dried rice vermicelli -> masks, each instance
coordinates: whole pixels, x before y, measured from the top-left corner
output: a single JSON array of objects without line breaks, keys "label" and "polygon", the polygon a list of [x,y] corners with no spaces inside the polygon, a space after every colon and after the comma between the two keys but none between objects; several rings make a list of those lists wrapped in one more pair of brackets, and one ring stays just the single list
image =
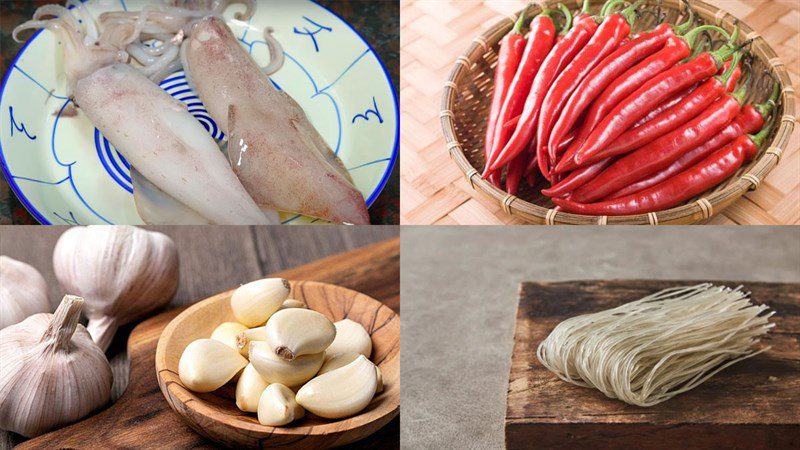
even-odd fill
[{"label": "dried rice vermicelli", "polygon": [[581,386],[594,387],[610,398],[616,398],[630,404],[647,407],[655,405],[696,387],[726,367],[770,349],[755,350],[753,346],[775,325],[767,320],[773,314],[766,305],[754,305],[744,291],[706,283],[694,286],[670,288],[616,308],[571,318],[559,323],[545,340],[540,343],[537,352],[538,361],[563,380]]}]

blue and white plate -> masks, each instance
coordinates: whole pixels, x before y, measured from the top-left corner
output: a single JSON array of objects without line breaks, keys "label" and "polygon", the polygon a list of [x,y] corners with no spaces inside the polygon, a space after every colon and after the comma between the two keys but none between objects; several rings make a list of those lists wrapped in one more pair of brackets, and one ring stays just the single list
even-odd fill
[{"label": "blue and white plate", "polygon": [[[63,58],[55,36],[47,31],[38,31],[25,45],[9,69],[0,91],[0,163],[6,178],[20,200],[37,220],[45,224],[141,224],[133,200],[129,164],[82,114],[70,117],[62,67]],[[283,69],[270,76],[275,85],[289,93],[303,108],[312,122],[347,167],[369,206],[373,203],[386,183],[398,156],[399,116],[397,102],[390,78],[375,51],[350,25],[327,9],[309,0],[259,0],[254,17],[246,23],[232,19],[238,5],[225,12],[230,26],[243,45],[260,65],[267,65],[269,58],[261,30],[270,25],[287,53]],[[226,138],[207,113],[200,100],[186,84],[183,73],[179,71],[160,83],[163,89],[185,103],[214,138],[221,141]],[[95,17],[107,10],[139,10],[144,2],[132,0],[87,0],[86,5]],[[315,220],[302,216],[282,214],[283,223],[308,223]]]}]

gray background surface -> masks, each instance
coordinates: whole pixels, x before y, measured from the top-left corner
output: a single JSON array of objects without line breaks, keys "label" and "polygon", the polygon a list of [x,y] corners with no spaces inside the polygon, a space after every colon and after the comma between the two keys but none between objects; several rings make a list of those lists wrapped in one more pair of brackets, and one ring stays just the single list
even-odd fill
[{"label": "gray background surface", "polygon": [[723,279],[747,281],[800,282],[800,227],[660,227],[656,228],[628,227],[536,227],[403,227],[401,231],[401,294],[403,305],[401,372],[402,386],[401,448],[502,448],[504,444],[504,419],[519,283],[523,281],[559,281],[575,279]]}]

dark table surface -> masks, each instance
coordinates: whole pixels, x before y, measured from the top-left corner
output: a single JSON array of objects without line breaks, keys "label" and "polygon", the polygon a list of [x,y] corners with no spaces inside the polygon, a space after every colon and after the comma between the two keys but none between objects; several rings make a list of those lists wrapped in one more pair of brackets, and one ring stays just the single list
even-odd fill
[{"label": "dark table surface", "polygon": [[[167,309],[191,304],[244,282],[260,278],[265,275],[311,262],[331,255],[399,236],[399,226],[376,227],[363,226],[355,227],[336,226],[288,227],[173,226],[169,227],[147,227],[167,234],[175,241],[180,255],[181,268],[179,289]],[[31,264],[39,270],[49,284],[51,302],[60,301],[62,291],[52,270],[52,251],[58,238],[65,231],[65,227],[19,227],[3,227],[0,239],[0,254]],[[129,363],[125,349],[132,326],[125,326],[118,332],[108,352],[114,375],[112,400],[117,399],[124,391],[128,382]],[[376,434],[354,444],[351,448],[399,448],[399,418],[396,418]],[[0,430],[0,449],[4,450],[19,442],[22,437]]]},{"label": "dark table surface", "polygon": [[[358,31],[377,52],[391,76],[397,94],[399,87],[399,3],[394,0],[316,0],[348,22]],[[0,0],[0,72],[0,77],[4,77],[7,70],[22,45],[15,42],[11,37],[12,29],[31,17],[37,7],[45,4],[56,3],[64,3],[56,0]],[[399,224],[399,164],[395,164],[394,168],[387,184],[381,194],[369,210],[372,224]],[[0,172],[0,224],[33,224],[37,223],[22,205],[11,190],[4,176]]]}]

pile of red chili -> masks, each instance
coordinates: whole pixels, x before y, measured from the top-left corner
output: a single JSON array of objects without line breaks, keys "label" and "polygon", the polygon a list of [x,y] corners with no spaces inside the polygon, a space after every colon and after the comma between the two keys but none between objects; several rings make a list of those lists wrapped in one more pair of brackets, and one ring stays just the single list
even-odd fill
[{"label": "pile of red chili", "polygon": [[[731,35],[718,26],[694,24],[696,18],[689,7],[688,17],[679,25],[660,23],[652,29],[630,34],[641,14],[641,1],[608,0],[597,15],[589,15],[589,0],[584,0],[583,8],[574,15],[560,3],[559,10],[546,9],[531,19],[524,10],[510,33],[501,41],[487,126],[484,178],[515,196],[524,178],[533,188],[539,175],[551,185],[541,191],[564,211],[586,214],[619,215],[647,213],[676,206],[724,181],[755,155],[770,133],[772,124],[766,124],[780,92],[775,82],[771,97],[759,105],[742,105],[753,76],[741,77],[745,44],[737,46],[738,26]],[[724,37],[724,43],[713,51],[702,38],[712,32]]]}]

